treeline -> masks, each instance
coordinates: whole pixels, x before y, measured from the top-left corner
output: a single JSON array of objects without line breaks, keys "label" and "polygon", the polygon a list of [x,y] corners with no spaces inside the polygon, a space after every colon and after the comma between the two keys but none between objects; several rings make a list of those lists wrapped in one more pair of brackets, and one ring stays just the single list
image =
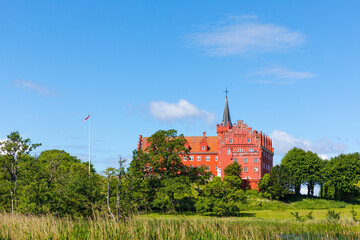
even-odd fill
[{"label": "treeline", "polygon": [[[125,168],[125,159],[120,157],[118,168],[108,168],[99,174],[92,166],[89,176],[88,162],[83,162],[62,150],[45,150],[38,156],[32,156],[31,152],[41,144],[32,144],[29,139],[23,139],[18,132],[11,133],[6,140],[0,143],[0,211],[29,214],[49,214],[57,216],[83,217],[102,216],[120,219],[137,212],[164,211],[168,212],[191,211],[206,215],[227,216],[239,216],[246,200],[246,190],[241,188],[242,184],[241,176],[242,168],[237,162],[232,163],[224,170],[225,176],[222,181],[219,177],[214,177],[202,167],[198,168],[192,168],[184,165],[179,156],[179,152],[186,154],[190,152],[185,146],[186,141],[183,135],[178,135],[175,130],[164,131],[160,130],[149,138],[150,145],[145,151],[139,150],[134,151],[130,167]],[[289,194],[300,194],[301,185],[306,184],[308,188],[308,194],[313,196],[315,184],[321,186],[321,196],[339,199],[356,199],[359,195],[360,165],[360,157],[358,153],[338,156],[330,160],[322,160],[314,153],[295,148],[287,153],[280,165],[273,168],[270,174],[266,174],[260,182],[259,186],[262,196],[277,200]]]},{"label": "treeline", "polygon": [[203,168],[191,168],[183,165],[178,153],[181,152],[188,153],[188,149],[184,147],[185,139],[174,130],[159,131],[152,135],[149,140],[151,144],[146,151],[134,151],[132,160],[129,168],[125,169],[125,159],[120,157],[118,168],[109,168],[98,174],[92,166],[90,177],[87,162],[83,162],[62,150],[45,150],[38,156],[32,156],[31,152],[41,144],[31,144],[30,139],[23,139],[18,132],[11,133],[6,140],[0,143],[0,211],[29,214],[50,214],[58,216],[84,217],[91,216],[105,216],[119,219],[139,211],[143,212],[154,211],[195,211],[205,214],[223,216],[239,214],[241,205],[246,199],[244,190],[241,189],[241,166],[235,162],[225,170],[226,176],[223,181],[217,177],[209,183],[210,173]]},{"label": "treeline", "polygon": [[305,151],[299,148],[293,148],[281,159],[281,164],[272,168],[271,172],[263,177],[259,184],[259,189],[263,196],[272,199],[278,199],[283,197],[288,194],[300,195],[301,186],[307,186],[307,195],[313,196],[315,185],[319,186],[320,189],[319,196],[325,198],[331,198],[339,200],[345,200],[349,201],[358,199],[360,195],[360,153],[342,154],[329,160],[321,159],[318,155],[310,151]]}]

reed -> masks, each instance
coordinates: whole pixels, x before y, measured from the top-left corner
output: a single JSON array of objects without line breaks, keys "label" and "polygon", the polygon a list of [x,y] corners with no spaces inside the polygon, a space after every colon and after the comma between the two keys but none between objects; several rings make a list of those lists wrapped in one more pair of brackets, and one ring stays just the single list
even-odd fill
[{"label": "reed", "polygon": [[30,216],[20,215],[0,214],[0,239],[142,239],[233,239],[360,239],[360,223],[350,219],[342,219],[336,222],[330,222],[325,219],[309,220],[302,222],[295,221],[255,219],[229,218],[193,217],[179,216],[156,217],[138,216],[134,216],[121,221],[115,221],[111,219],[99,218],[83,220],[74,220],[66,218],[58,218],[50,216]]}]

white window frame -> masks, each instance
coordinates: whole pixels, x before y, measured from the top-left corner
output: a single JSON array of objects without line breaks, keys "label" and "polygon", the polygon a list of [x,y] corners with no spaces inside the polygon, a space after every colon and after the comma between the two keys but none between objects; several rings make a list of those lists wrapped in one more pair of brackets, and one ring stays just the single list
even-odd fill
[{"label": "white window frame", "polygon": [[251,139],[249,137],[247,140],[247,143],[251,143]]},{"label": "white window frame", "polygon": [[215,156],[215,161],[218,161],[218,156]]},{"label": "white window frame", "polygon": [[197,161],[201,161],[201,156],[197,156]]},{"label": "white window frame", "polygon": [[206,156],[206,161],[210,161],[210,156]]},{"label": "white window frame", "polygon": [[253,148],[249,148],[249,152],[253,152],[255,150]]},{"label": "white window frame", "polygon": [[210,166],[208,164],[205,168],[206,171],[210,171]]},{"label": "white window frame", "polygon": [[194,161],[194,156],[190,156],[190,161]]},{"label": "white window frame", "polygon": [[244,172],[248,172],[248,167],[244,167]]},{"label": "white window frame", "polygon": [[248,163],[248,158],[244,158],[244,163]]},{"label": "white window frame", "polygon": [[254,172],[258,172],[258,167],[254,167]]},{"label": "white window frame", "polygon": [[205,146],[202,146],[202,150],[205,150]]},{"label": "white window frame", "polygon": [[254,163],[257,163],[258,162],[258,158],[254,158]]},{"label": "white window frame", "polygon": [[238,152],[243,152],[243,150],[244,149],[240,148],[239,147]]},{"label": "white window frame", "polygon": [[183,156],[183,161],[187,161],[187,157],[185,156]]}]

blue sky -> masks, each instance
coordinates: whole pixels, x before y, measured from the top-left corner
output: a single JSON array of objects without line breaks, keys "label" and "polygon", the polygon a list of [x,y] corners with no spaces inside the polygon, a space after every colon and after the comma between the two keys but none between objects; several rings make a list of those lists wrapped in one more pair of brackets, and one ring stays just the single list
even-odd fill
[{"label": "blue sky", "polygon": [[263,1],[30,1],[0,1],[0,90],[1,96],[0,139],[4,139],[12,131],[19,130],[22,136],[42,145],[34,153],[49,149],[62,149],[86,161],[88,152],[88,123],[81,121],[91,112],[91,146],[92,160],[98,172],[109,166],[116,166],[119,154],[130,159],[133,151],[137,146],[139,135],[149,136],[157,130],[173,128],[187,136],[200,136],[204,130],[209,135],[216,135],[216,124],[221,121],[225,95],[224,91],[227,86],[232,121],[243,120],[250,126],[271,136],[275,147],[275,163],[279,163],[282,155],[292,147],[297,146],[316,152],[324,158],[342,153],[357,152],[360,146],[359,108],[360,42],[359,14],[360,2],[354,1]]}]

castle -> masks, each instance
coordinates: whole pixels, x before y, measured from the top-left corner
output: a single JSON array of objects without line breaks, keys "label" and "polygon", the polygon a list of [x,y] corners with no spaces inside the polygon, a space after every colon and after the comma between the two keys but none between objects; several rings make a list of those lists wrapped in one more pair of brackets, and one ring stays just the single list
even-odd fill
[{"label": "castle", "polygon": [[[203,131],[203,136],[185,137],[187,141],[186,147],[190,150],[189,156],[180,156],[184,164],[188,166],[193,167],[205,165],[206,171],[210,171],[215,176],[224,177],[224,169],[235,160],[242,166],[242,176],[243,182],[247,184],[250,189],[257,189],[257,184],[264,174],[269,173],[273,164],[274,149],[272,146],[272,140],[263,133],[254,130],[242,121],[237,121],[234,125],[231,121],[227,96],[226,97],[222,123],[216,125],[217,132],[217,136],[207,136]],[[138,149],[144,149],[151,144],[140,134]]]}]

